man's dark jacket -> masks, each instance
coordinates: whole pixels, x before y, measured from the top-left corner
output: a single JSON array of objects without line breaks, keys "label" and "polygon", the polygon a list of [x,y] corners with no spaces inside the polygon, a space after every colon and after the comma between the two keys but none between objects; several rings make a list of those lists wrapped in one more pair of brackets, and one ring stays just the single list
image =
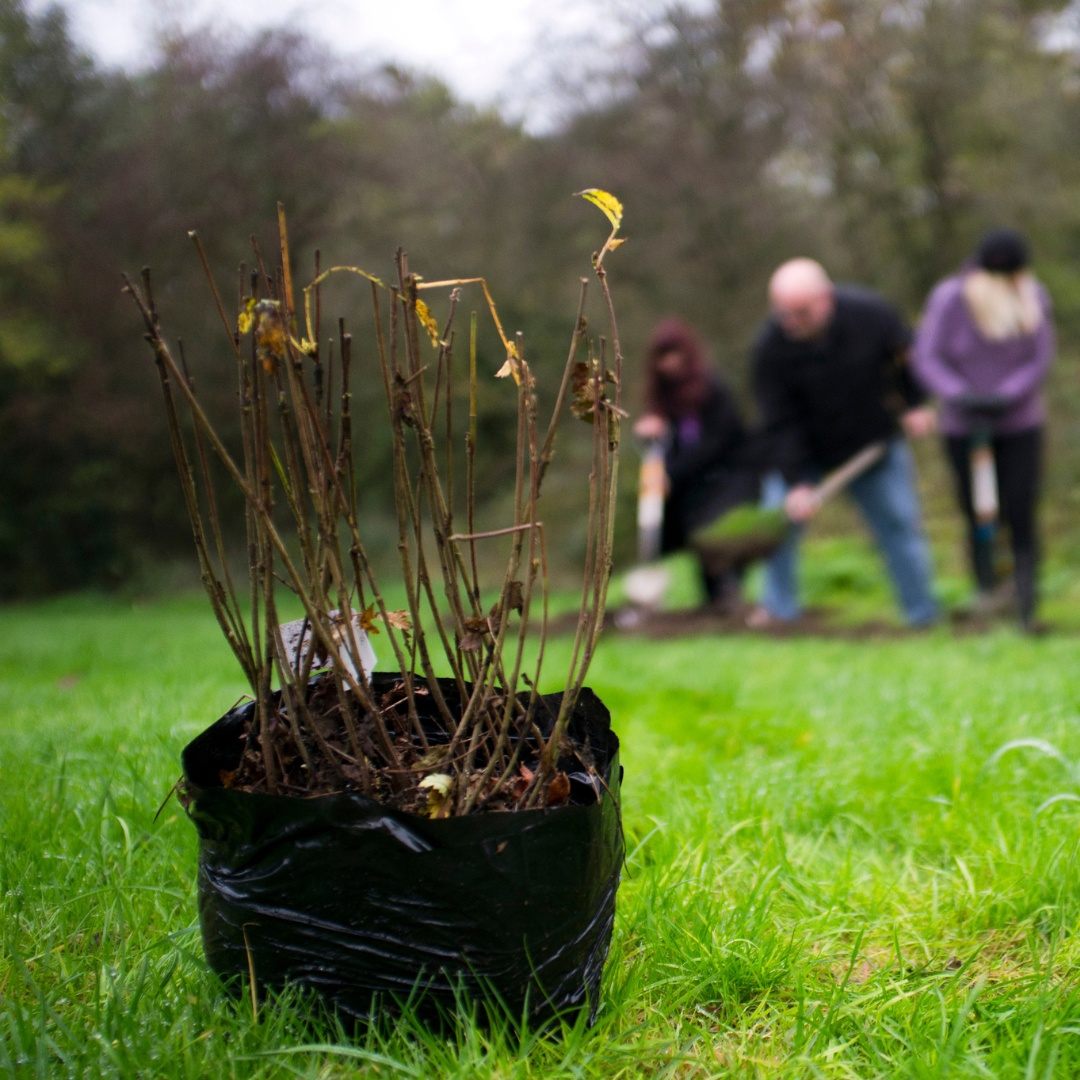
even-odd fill
[{"label": "man's dark jacket", "polygon": [[779,469],[790,484],[805,482],[838,465],[873,441],[893,437],[899,432],[899,415],[926,399],[909,370],[906,357],[913,335],[896,309],[879,295],[865,288],[837,286],[834,317],[818,338],[800,342],[787,336],[774,316],[767,320],[759,332],[753,348],[753,383],[771,465]]}]

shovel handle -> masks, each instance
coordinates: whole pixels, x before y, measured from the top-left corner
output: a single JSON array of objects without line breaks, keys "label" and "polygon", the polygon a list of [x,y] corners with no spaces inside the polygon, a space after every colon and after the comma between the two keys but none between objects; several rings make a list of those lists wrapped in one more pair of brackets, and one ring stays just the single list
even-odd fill
[{"label": "shovel handle", "polygon": [[815,487],[815,495],[819,506],[839,492],[851,482],[878,462],[885,456],[887,448],[885,442],[876,442],[868,445],[830,473]]}]

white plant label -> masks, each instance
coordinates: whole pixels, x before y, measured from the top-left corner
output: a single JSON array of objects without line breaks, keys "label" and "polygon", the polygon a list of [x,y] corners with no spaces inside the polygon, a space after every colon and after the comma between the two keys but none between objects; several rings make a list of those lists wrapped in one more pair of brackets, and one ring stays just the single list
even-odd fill
[{"label": "white plant label", "polygon": [[[340,619],[338,611],[329,612],[333,625],[332,633],[342,668],[351,673],[354,678],[359,678],[361,669],[366,676],[370,676],[376,666],[376,658],[367,633],[360,627],[360,615],[355,613],[348,623]],[[310,651],[314,648],[315,654],[312,671],[330,666],[333,662],[320,642],[312,635],[310,621],[306,618],[280,625],[279,630],[283,656],[294,671],[298,673],[302,668]]]}]

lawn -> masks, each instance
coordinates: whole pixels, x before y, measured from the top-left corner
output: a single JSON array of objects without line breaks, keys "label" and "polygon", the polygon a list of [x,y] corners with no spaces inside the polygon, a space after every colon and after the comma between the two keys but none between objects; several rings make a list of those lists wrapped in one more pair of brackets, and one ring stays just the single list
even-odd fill
[{"label": "lawn", "polygon": [[625,830],[629,855],[598,1021],[543,1037],[480,1030],[466,1020],[452,1037],[437,1038],[404,1022],[348,1032],[291,993],[260,1007],[228,997],[202,962],[194,897],[195,832],[174,800],[154,817],[178,775],[179,748],[238,698],[243,683],[200,596],[132,602],[83,597],[0,610],[0,1069],[19,1076],[271,1077],[404,1076],[427,1077],[1039,1077],[1080,1075],[1080,878],[1080,668],[1072,632],[1026,640],[1007,627],[979,636],[955,636],[946,626],[924,635],[842,640],[703,637],[661,641],[615,636],[604,641],[589,681],[610,706],[623,741]]}]

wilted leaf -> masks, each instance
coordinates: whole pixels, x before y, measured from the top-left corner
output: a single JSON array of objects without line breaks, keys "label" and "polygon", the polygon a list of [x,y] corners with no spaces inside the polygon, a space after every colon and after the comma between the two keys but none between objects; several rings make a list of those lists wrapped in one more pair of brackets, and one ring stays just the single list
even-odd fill
[{"label": "wilted leaf", "polygon": [[620,227],[623,213],[623,207],[620,201],[609,193],[600,189],[592,188],[576,193],[581,197],[593,203],[605,214],[615,230]]},{"label": "wilted leaf", "polygon": [[360,628],[365,632],[371,634],[376,634],[380,632],[379,626],[374,625],[379,616],[375,609],[374,604],[369,604],[359,616],[359,620]]},{"label": "wilted leaf", "polygon": [[412,629],[411,619],[407,611],[403,610],[398,610],[394,611],[387,611],[384,616],[376,616],[384,618],[387,624],[397,629],[407,631]]},{"label": "wilted leaf", "polygon": [[243,310],[238,314],[238,333],[245,334],[250,331],[254,323],[254,316],[255,298],[251,297],[245,302]]},{"label": "wilted leaf", "polygon": [[535,778],[535,773],[524,764],[519,765],[519,774],[514,780],[512,791],[512,795],[516,802],[521,800],[527,792]]},{"label": "wilted leaf", "polygon": [[426,795],[426,803],[428,815],[433,818],[444,816],[443,810],[449,810],[448,801],[453,785],[453,777],[444,773],[435,773],[427,776],[419,782],[419,787]]},{"label": "wilted leaf", "polygon": [[522,614],[523,606],[523,587],[522,582],[513,579],[508,586],[506,597],[506,606],[510,609]]},{"label": "wilted leaf", "polygon": [[438,325],[429,308],[424,301],[417,299],[415,303],[416,314],[419,321],[426,331],[430,339],[433,346],[437,348],[440,343],[440,335]]},{"label": "wilted leaf", "polygon": [[574,417],[585,421],[591,424],[595,422],[597,390],[599,388],[599,398],[611,411],[616,407],[608,401],[604,388],[604,384],[616,384],[616,378],[611,371],[605,369],[598,388],[596,382],[598,367],[597,362],[576,361],[572,369],[571,376],[571,412]]},{"label": "wilted leaf", "polygon": [[592,424],[595,420],[595,398],[591,365],[584,361],[577,361],[573,366],[571,377],[571,412],[574,417]]},{"label": "wilted leaf", "polygon": [[558,771],[549,784],[547,806],[558,806],[563,804],[568,800],[570,793],[570,782],[565,772]]},{"label": "wilted leaf", "polygon": [[234,787],[238,776],[238,770],[229,771],[225,770],[219,770],[219,780],[222,787],[228,789]]},{"label": "wilted leaf", "polygon": [[447,756],[449,749],[449,744],[435,744],[418,760],[416,764],[419,769],[432,768],[441,764]]},{"label": "wilted leaf", "polygon": [[256,354],[267,373],[273,373],[278,362],[284,359],[287,340],[287,336],[278,301],[264,300],[255,304],[254,313],[256,317],[255,336]]},{"label": "wilted leaf", "polygon": [[509,583],[505,596],[500,601],[493,605],[489,613],[489,625],[495,628],[496,633],[501,624],[505,603],[505,610],[514,611],[522,614],[523,608],[523,586],[521,582],[516,580]]},{"label": "wilted leaf", "polygon": [[515,345],[511,344],[507,346],[507,359],[496,373],[496,378],[503,378],[512,375],[516,383],[521,384],[521,368],[522,362]]},{"label": "wilted leaf", "polygon": [[400,374],[395,374],[395,399],[397,415],[401,422],[410,427],[415,427],[417,423],[411,393],[405,380]]},{"label": "wilted leaf", "polygon": [[459,647],[465,651],[477,650],[482,646],[485,635],[490,634],[490,628],[488,620],[482,617],[467,617],[463,623],[464,632],[459,642]]}]

